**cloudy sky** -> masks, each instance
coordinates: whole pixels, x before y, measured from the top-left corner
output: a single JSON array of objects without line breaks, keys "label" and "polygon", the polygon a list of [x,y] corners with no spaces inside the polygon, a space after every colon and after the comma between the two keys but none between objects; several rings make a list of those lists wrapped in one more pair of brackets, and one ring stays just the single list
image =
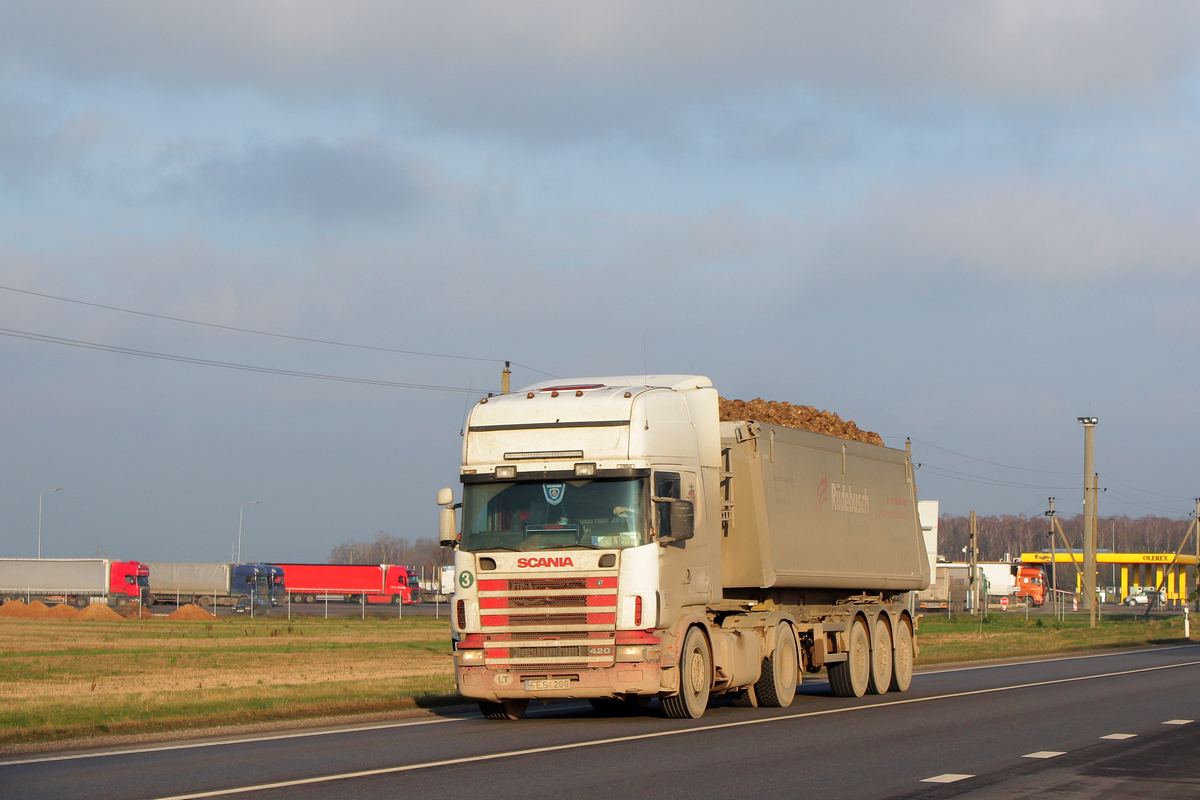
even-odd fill
[{"label": "cloudy sky", "polygon": [[464,410],[513,362],[515,386],[555,376],[684,371],[709,375],[725,397],[781,399],[833,410],[899,446],[912,437],[921,495],[952,513],[1042,513],[1049,495],[1067,515],[1081,510],[1083,414],[1096,414],[1102,514],[1188,516],[1200,491],[1200,369],[1200,6],[1186,2],[763,3],[641,2],[5,3],[0,10],[0,556],[35,556],[42,492],[42,555],[221,561],[230,557],[243,501],[245,559],[323,560],[335,544],[384,532],[414,538],[436,532],[435,490],[455,483]]}]

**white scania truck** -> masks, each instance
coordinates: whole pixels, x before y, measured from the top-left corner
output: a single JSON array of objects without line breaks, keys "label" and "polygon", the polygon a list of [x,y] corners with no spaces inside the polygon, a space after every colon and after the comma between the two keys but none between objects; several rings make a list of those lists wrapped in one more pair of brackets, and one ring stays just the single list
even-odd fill
[{"label": "white scania truck", "polygon": [[439,492],[441,542],[456,549],[452,628],[459,693],[478,700],[485,717],[519,719],[531,698],[587,698],[600,710],[660,700],[667,717],[701,717],[712,695],[733,694],[742,705],[789,706],[803,673],[827,669],[833,694],[851,696],[908,689],[916,647],[905,593],[929,586],[929,569],[918,514],[911,459],[905,451],[747,420],[719,422],[717,391],[704,376],[664,375],[550,381],[479,401],[471,412],[463,443],[461,504],[449,488]]}]

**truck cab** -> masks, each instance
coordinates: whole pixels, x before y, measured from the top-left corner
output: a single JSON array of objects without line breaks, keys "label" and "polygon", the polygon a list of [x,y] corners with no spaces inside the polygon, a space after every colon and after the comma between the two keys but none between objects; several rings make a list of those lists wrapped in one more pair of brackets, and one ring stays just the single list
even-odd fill
[{"label": "truck cab", "polygon": [[116,596],[118,604],[137,600],[146,606],[150,605],[149,590],[149,566],[136,562],[124,562],[112,561],[110,570],[111,578],[110,593]]},{"label": "truck cab", "polygon": [[1038,608],[1046,602],[1047,589],[1044,571],[1039,566],[1016,564],[1012,567],[1016,590],[1015,595],[1018,601],[1023,601]]}]

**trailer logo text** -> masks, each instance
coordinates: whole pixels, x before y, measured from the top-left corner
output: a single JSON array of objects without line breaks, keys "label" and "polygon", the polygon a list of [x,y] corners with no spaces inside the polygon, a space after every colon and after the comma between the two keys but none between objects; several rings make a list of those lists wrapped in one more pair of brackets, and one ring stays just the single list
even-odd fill
[{"label": "trailer logo text", "polygon": [[574,565],[571,557],[540,557],[538,558],[521,558],[517,559],[517,568],[523,568],[567,567],[573,567]]},{"label": "trailer logo text", "polygon": [[822,507],[827,499],[831,508],[835,511],[850,513],[865,514],[870,514],[870,500],[866,491],[856,492],[852,486],[830,482],[824,477],[818,485],[817,494],[818,507]]}]

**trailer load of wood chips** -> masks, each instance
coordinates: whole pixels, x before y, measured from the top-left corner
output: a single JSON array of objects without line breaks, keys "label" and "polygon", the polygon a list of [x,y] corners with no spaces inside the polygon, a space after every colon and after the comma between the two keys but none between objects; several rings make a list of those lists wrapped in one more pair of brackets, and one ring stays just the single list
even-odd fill
[{"label": "trailer load of wood chips", "polygon": [[719,399],[719,413],[721,421],[752,420],[879,445],[883,445],[882,439],[877,433],[860,429],[853,421],[844,421],[836,413],[819,410],[811,406],[795,405],[785,402],[763,400],[759,398],[750,401]]}]

